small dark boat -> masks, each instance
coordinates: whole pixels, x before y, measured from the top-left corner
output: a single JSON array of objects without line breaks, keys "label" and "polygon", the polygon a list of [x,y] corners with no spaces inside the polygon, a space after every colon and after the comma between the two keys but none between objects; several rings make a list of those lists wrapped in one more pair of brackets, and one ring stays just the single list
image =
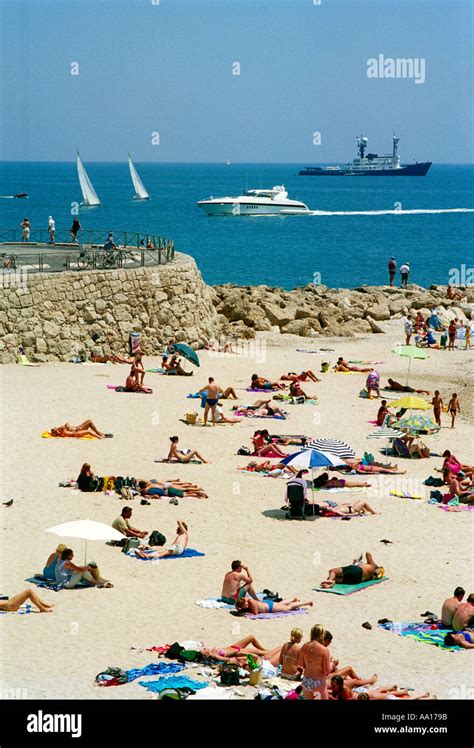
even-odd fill
[{"label": "small dark boat", "polygon": [[14,198],[19,198],[17,199],[24,198],[28,198],[28,194],[24,192],[20,193],[19,193],[15,195],[14,194]]}]

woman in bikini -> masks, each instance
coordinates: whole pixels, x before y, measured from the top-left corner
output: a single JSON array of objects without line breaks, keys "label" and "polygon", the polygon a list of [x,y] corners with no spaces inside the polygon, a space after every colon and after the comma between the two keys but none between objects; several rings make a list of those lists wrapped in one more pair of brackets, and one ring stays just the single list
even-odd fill
[{"label": "woman in bikini", "polygon": [[176,461],[182,463],[189,463],[193,459],[197,459],[204,463],[208,463],[198,450],[190,450],[186,452],[178,450],[179,437],[177,436],[170,437],[171,446],[167,457],[165,461],[167,462]]},{"label": "woman in bikini", "polygon": [[370,514],[375,515],[379,514],[370,506],[366,500],[361,499],[351,502],[346,502],[339,504],[335,507],[330,505],[327,508],[320,505],[320,514],[329,513],[345,517],[348,515],[361,515]]},{"label": "woman in bikini", "polygon": [[335,478],[329,478],[329,473],[324,473],[314,479],[313,484],[314,488],[326,489],[337,488],[371,487],[371,483]]},{"label": "woman in bikini", "polygon": [[287,457],[286,453],[282,451],[278,445],[272,442],[270,443],[266,443],[265,435],[269,433],[268,432],[257,430],[252,438],[252,442],[254,449],[253,456],[257,456],[262,457],[266,455],[273,455],[276,457]]},{"label": "woman in bikini", "polygon": [[243,666],[241,660],[245,660],[248,655],[252,655],[266,658],[270,661],[272,665],[277,666],[279,662],[280,654],[282,646],[269,650],[264,647],[253,635],[249,635],[241,640],[232,645],[225,647],[202,648],[201,652],[204,656],[226,662],[238,662],[239,666]]},{"label": "woman in bikini", "polygon": [[279,602],[275,602],[270,600],[265,601],[265,602],[248,597],[237,599],[235,605],[237,610],[244,614],[256,615],[260,613],[270,613],[287,612],[313,606],[313,601],[301,602],[296,598],[289,600]]},{"label": "woman in bikini", "polygon": [[299,655],[302,646],[303,634],[302,630],[298,628],[294,628],[290,634],[290,641],[284,644],[281,648],[279,663],[281,666],[281,677],[290,680],[296,680],[298,673],[297,667],[298,663]]},{"label": "woman in bikini", "polygon": [[86,436],[93,436],[100,439],[109,438],[113,435],[109,434],[106,434],[100,431],[95,425],[92,420],[88,419],[77,426],[73,426],[68,423],[55,427],[51,428],[51,432],[52,436],[61,437],[65,437],[80,438]]},{"label": "woman in bikini", "polygon": [[306,381],[309,379],[314,382],[320,382],[321,380],[316,377],[314,373],[310,370],[301,372],[301,374],[297,374],[293,372],[289,372],[289,373],[280,377],[281,380],[286,380],[295,382],[296,381]]}]

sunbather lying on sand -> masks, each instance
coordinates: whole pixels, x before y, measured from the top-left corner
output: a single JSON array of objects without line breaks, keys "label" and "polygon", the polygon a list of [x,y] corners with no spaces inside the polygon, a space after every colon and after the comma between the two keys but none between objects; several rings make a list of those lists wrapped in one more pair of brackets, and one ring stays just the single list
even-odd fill
[{"label": "sunbather lying on sand", "polygon": [[335,478],[336,477],[330,478],[328,473],[324,473],[312,480],[314,488],[328,489],[333,488],[371,487],[371,484],[365,481],[358,481]]},{"label": "sunbather lying on sand", "polygon": [[431,392],[421,389],[416,389],[408,385],[403,385],[389,377],[387,386],[383,389],[402,392],[407,392],[421,394],[425,394],[429,395]]},{"label": "sunbather lying on sand", "polygon": [[252,655],[262,657],[270,661],[272,665],[277,666],[279,662],[282,646],[271,649],[266,649],[253,635],[249,635],[234,644],[224,647],[203,648],[201,652],[204,656],[225,662],[237,662],[241,668],[245,665],[244,661],[247,655]]},{"label": "sunbather lying on sand", "polygon": [[238,406],[235,408],[245,416],[253,416],[260,417],[273,416],[277,415],[283,418],[286,418],[283,410],[275,405],[270,405],[271,399],[266,400],[258,400],[253,406],[244,406],[240,407]]},{"label": "sunbather lying on sand", "polygon": [[210,339],[204,347],[207,350],[218,352],[226,352],[235,353],[232,347],[232,343],[226,340],[219,344],[216,339]]},{"label": "sunbather lying on sand", "polygon": [[111,434],[106,434],[100,431],[95,425],[92,420],[88,419],[77,426],[74,426],[68,423],[51,428],[51,432],[52,436],[65,437],[80,438],[84,436],[93,436],[100,439],[109,438],[113,435]]},{"label": "sunbather lying on sand", "polygon": [[355,459],[346,459],[344,460],[352,470],[359,474],[369,473],[378,474],[405,474],[407,471],[400,471],[397,465],[393,466],[386,466],[374,463],[367,465]]},{"label": "sunbather lying on sand", "polygon": [[448,492],[444,497],[443,504],[458,496],[460,504],[474,504],[474,488],[472,484],[472,480],[468,478],[462,481],[459,481],[456,476],[451,474],[448,479],[449,481],[449,488]]},{"label": "sunbather lying on sand", "polygon": [[340,567],[336,567],[329,570],[327,580],[322,581],[320,585],[323,588],[331,588],[336,584],[348,584],[353,585],[379,578],[382,572],[375,562],[370,552],[366,552],[366,563],[363,563],[361,559],[353,561],[352,565]]},{"label": "sunbather lying on sand", "polygon": [[252,374],[250,386],[253,389],[259,389],[276,390],[285,389],[286,385],[282,384],[279,382],[271,382],[267,379],[263,377],[258,376],[257,374]]},{"label": "sunbather lying on sand", "polygon": [[154,479],[149,481],[143,480],[138,480],[139,492],[143,498],[149,498],[158,499],[162,497],[185,497],[208,498],[208,496],[203,489],[196,485],[191,483],[183,482],[178,479],[162,482]]},{"label": "sunbather lying on sand", "polygon": [[301,374],[297,374],[293,372],[289,372],[289,373],[280,377],[281,380],[287,380],[295,382],[296,381],[307,381],[308,379],[314,382],[318,382],[320,381],[311,370],[301,372]]},{"label": "sunbather lying on sand", "polygon": [[255,600],[249,597],[239,598],[235,603],[236,609],[244,615],[255,615],[261,613],[268,613],[287,612],[313,606],[313,601],[301,602],[296,598],[289,600],[278,602],[274,602],[270,600],[264,602],[259,600]]},{"label": "sunbather lying on sand", "polygon": [[30,602],[38,608],[39,612],[44,613],[51,613],[54,606],[53,604],[49,604],[39,598],[36,592],[30,589],[27,589],[22,592],[17,594],[6,600],[0,600],[0,610],[10,612],[15,612],[26,602]]},{"label": "sunbather lying on sand", "polygon": [[[345,502],[339,503],[336,507],[328,505],[326,511],[336,514],[338,516],[354,515],[359,514],[363,515],[368,514],[376,515],[379,514],[368,503],[364,498],[359,500],[355,500],[351,502]],[[320,504],[320,514],[322,508],[326,508]]]},{"label": "sunbather lying on sand", "polygon": [[100,353],[91,352],[90,358],[93,363],[106,363],[110,362],[123,364],[127,364],[131,365],[135,359],[131,358],[128,358],[116,355],[116,354],[101,355]]},{"label": "sunbather lying on sand", "polygon": [[167,556],[179,556],[183,554],[188,544],[189,537],[187,524],[182,520],[178,520],[177,523],[176,537],[173,543],[167,548],[158,551],[151,549],[135,549],[135,555],[141,558],[148,559],[158,559]]},{"label": "sunbather lying on sand", "polygon": [[400,689],[395,685],[388,686],[381,686],[376,689],[365,689],[365,687],[359,687],[355,689],[353,698],[360,700],[395,700],[399,699],[410,700],[429,700],[437,697],[430,696],[430,693],[416,694],[405,689]]},{"label": "sunbather lying on sand", "polygon": [[266,460],[261,463],[254,461],[249,462],[248,465],[241,469],[253,472],[265,472],[273,476],[278,476],[283,474],[289,476],[296,475],[298,471],[292,465],[285,465],[282,463],[273,463],[268,460]]},{"label": "sunbather lying on sand", "polygon": [[209,462],[203,458],[203,457],[198,450],[178,450],[179,437],[177,436],[170,437],[171,444],[168,456],[165,461],[169,462],[172,461],[176,461],[182,463],[188,463],[193,459],[197,459],[204,463]]},{"label": "sunbather lying on sand", "polygon": [[334,369],[339,372],[347,372],[351,371],[362,372],[369,372],[373,369],[369,367],[360,367],[351,365],[341,357],[339,357],[335,366]]},{"label": "sunbather lying on sand", "polygon": [[222,407],[218,403],[216,406],[216,419],[217,423],[228,423],[233,424],[237,423],[241,421],[241,417],[230,416],[226,416]]},{"label": "sunbather lying on sand", "polygon": [[449,647],[454,646],[459,646],[465,649],[474,649],[474,643],[473,641],[474,631],[465,630],[461,632],[457,632],[449,633],[445,636],[444,640],[444,644]]}]

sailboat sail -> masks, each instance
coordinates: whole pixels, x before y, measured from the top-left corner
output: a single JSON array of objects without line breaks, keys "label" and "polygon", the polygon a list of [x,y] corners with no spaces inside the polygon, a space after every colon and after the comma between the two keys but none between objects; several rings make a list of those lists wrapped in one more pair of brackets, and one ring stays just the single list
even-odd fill
[{"label": "sailboat sail", "polygon": [[79,153],[77,153],[77,163],[78,175],[82,193],[83,195],[83,205],[88,206],[96,206],[100,205],[100,201],[85,170],[84,166],[81,160]]},{"label": "sailboat sail", "polygon": [[130,153],[128,157],[129,166],[131,177],[135,191],[134,199],[149,199],[150,197],[140,178],[131,158]]}]

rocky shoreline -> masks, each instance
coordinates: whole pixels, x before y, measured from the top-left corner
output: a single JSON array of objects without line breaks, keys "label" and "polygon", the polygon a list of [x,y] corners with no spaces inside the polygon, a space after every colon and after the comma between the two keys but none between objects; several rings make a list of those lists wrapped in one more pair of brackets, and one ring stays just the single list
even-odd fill
[{"label": "rocky shoreline", "polygon": [[227,284],[209,287],[213,303],[216,311],[221,335],[234,338],[253,338],[256,332],[272,331],[294,334],[304,337],[333,336],[351,337],[358,333],[384,333],[380,323],[395,318],[400,318],[409,312],[415,314],[421,311],[424,317],[428,317],[432,308],[436,307],[440,319],[445,322],[457,316],[464,323],[471,317],[474,306],[474,288],[467,287],[463,301],[452,301],[447,298],[447,286],[432,285],[428,290],[412,283],[405,289],[387,286],[363,286],[353,289],[335,289],[320,285],[309,285],[289,291],[280,288],[263,285],[257,286],[239,286]]}]

